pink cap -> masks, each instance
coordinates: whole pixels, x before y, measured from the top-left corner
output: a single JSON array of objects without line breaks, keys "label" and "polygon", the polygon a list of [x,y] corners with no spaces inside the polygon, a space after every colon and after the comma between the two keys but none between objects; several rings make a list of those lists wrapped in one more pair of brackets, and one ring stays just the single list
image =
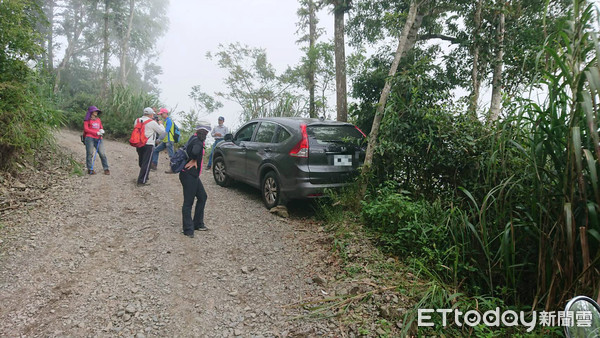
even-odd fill
[{"label": "pink cap", "polygon": [[159,110],[159,114],[167,113],[167,114],[169,113],[168,109],[164,108],[162,108]]}]

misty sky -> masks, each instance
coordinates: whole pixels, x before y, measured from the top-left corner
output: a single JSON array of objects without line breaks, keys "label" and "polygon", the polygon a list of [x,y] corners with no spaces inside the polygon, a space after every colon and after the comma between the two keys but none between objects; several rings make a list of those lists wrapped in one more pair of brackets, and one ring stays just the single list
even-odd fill
[{"label": "misty sky", "polygon": [[[215,60],[207,60],[205,56],[207,51],[216,52],[219,43],[226,45],[235,42],[266,49],[268,59],[276,68],[280,74],[288,65],[292,66],[298,63],[302,55],[297,40],[296,30],[298,2],[294,0],[171,0],[168,15],[170,20],[168,33],[157,44],[160,55],[158,62],[164,73],[159,77],[162,101],[170,110],[187,111],[193,106],[193,101],[188,96],[193,85],[200,85],[203,91],[211,95],[215,92],[225,90],[223,82],[226,72],[218,68]],[[235,103],[219,99],[225,105],[220,111],[207,116],[201,117],[215,125],[219,115],[224,115],[228,128],[240,126],[239,115],[241,108]],[[320,15],[319,26],[333,32],[333,20],[325,9]]]}]

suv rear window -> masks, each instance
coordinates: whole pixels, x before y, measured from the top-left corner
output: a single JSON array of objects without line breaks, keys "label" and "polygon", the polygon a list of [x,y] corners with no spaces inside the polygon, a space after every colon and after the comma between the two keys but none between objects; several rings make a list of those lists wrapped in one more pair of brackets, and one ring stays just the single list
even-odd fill
[{"label": "suv rear window", "polygon": [[364,140],[362,133],[353,126],[347,125],[336,126],[324,125],[307,126],[307,133],[311,144],[326,145],[337,143],[337,144],[342,143],[353,144],[360,145]]}]

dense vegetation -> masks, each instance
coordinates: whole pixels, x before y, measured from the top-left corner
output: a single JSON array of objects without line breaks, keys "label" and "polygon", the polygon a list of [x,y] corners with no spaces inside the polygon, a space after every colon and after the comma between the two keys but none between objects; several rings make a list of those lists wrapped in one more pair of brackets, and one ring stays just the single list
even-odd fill
[{"label": "dense vegetation", "polygon": [[[365,194],[357,200],[355,192],[336,208],[353,210],[387,253],[406,258],[407,263],[432,282],[416,306],[436,308],[459,306],[483,310],[497,306],[532,309],[559,309],[575,293],[599,298],[600,272],[600,190],[598,178],[600,147],[598,102],[600,86],[597,12],[590,2],[581,0],[525,1],[422,1],[396,0],[299,1],[300,31],[307,33],[299,39],[307,56],[296,66],[279,75],[267,60],[266,51],[237,43],[225,44],[207,55],[230,74],[224,81],[229,91],[215,95],[239,103],[243,119],[271,115],[333,115],[326,94],[332,87],[334,58],[339,42],[320,42],[314,11],[331,10],[336,17],[352,12],[346,25],[348,41],[359,51],[345,60],[351,82],[348,118],[364,131],[377,136],[372,140],[373,160],[361,181]],[[51,129],[62,123],[79,129],[87,106],[96,105],[105,111],[102,122],[114,137],[126,136],[144,106],[159,106],[158,89],[152,85],[161,68],[154,64],[153,45],[167,27],[142,25],[146,16],[161,17],[168,1],[148,0],[135,2],[0,0],[0,127],[0,166],[5,170],[19,157],[50,141]],[[198,110],[212,111],[222,104],[196,86],[190,91]],[[61,61],[55,66],[56,38],[67,39]],[[491,105],[481,104],[480,92],[488,85],[492,90]],[[198,115],[193,111],[182,113],[184,126],[191,128]],[[368,45],[374,53],[363,52]],[[414,320],[414,312],[405,319]]]},{"label": "dense vegetation", "polygon": [[[104,126],[109,130],[112,137],[122,137],[130,133],[132,122],[146,106],[158,106],[158,89],[153,85],[161,69],[152,62],[156,56],[152,49],[157,40],[166,30],[168,22],[164,16],[167,1],[151,0],[134,2],[96,1],[71,0],[67,1],[10,0],[0,2],[0,76],[0,166],[4,169],[10,169],[23,154],[31,154],[42,145],[52,143],[52,129],[63,124],[80,130],[87,106],[94,105],[100,107],[105,113],[102,117]],[[143,20],[148,17],[159,18],[163,25],[145,25]],[[109,61],[119,59],[118,66]],[[59,51],[61,56],[57,63]]]},{"label": "dense vegetation", "polygon": [[[387,251],[400,257],[408,257],[417,269],[434,282],[417,306],[449,308],[459,303],[464,310],[478,302],[481,311],[497,306],[524,309],[560,309],[572,295],[584,294],[596,299],[599,295],[600,225],[600,194],[598,178],[600,151],[597,101],[600,76],[596,13],[593,6],[582,1],[563,7],[551,3],[546,13],[562,13],[553,18],[548,15],[547,37],[543,40],[520,46],[521,57],[529,55],[529,60],[520,60],[521,84],[515,85],[506,80],[503,117],[495,120],[475,118],[468,106],[459,101],[450,101],[453,80],[435,59],[435,50],[416,48],[404,58],[401,72],[393,77],[392,92],[386,106],[371,172],[367,180],[369,188],[362,202],[361,216],[366,227],[372,230]],[[389,59],[376,55],[366,64],[372,67],[359,75],[354,94],[362,99],[352,111],[355,120],[366,130],[370,129],[383,79]],[[536,92],[542,100],[530,100],[530,92]],[[511,37],[517,40],[525,37],[516,33]]]}]

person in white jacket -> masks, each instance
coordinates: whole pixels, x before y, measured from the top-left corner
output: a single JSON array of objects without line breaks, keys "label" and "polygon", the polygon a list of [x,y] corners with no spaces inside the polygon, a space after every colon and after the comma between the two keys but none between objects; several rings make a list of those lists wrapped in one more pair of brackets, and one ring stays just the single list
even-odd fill
[{"label": "person in white jacket", "polygon": [[148,180],[152,155],[156,142],[157,136],[165,133],[165,129],[161,120],[157,121],[153,119],[155,113],[153,109],[149,107],[144,109],[142,117],[135,120],[134,127],[140,121],[143,123],[149,120],[151,121],[145,124],[145,135],[148,139],[145,146],[136,148],[138,156],[140,171],[137,180],[137,186],[144,186],[149,185]]}]

